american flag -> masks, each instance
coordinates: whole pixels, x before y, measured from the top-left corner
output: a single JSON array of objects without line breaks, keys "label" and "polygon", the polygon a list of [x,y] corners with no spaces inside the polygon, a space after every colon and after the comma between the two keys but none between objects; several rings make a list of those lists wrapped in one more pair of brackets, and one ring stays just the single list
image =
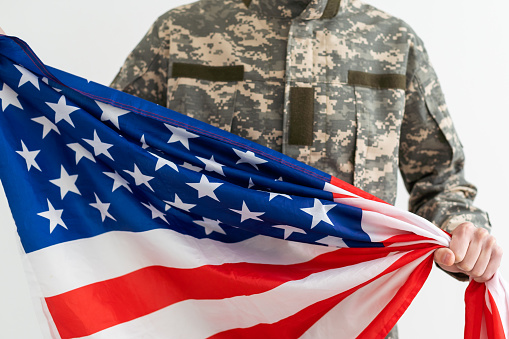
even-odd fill
[{"label": "american flag", "polygon": [[[384,338],[417,294],[431,270],[433,249],[449,245],[449,236],[420,217],[398,209],[346,183],[285,156],[181,114],[44,65],[21,39],[0,36],[0,174],[26,256],[35,274],[40,298],[53,338]],[[508,338],[508,303],[504,283],[498,274],[488,284],[471,283],[467,291],[465,338]]]}]

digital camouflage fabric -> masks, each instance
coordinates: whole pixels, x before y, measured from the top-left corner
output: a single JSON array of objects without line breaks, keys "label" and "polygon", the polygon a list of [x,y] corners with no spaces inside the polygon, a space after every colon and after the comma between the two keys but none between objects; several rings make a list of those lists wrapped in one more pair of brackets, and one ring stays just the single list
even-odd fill
[{"label": "digital camouflage fabric", "polygon": [[224,0],[203,0],[170,11],[160,17],[129,56],[113,83],[113,87],[155,102],[281,152],[350,183],[392,204],[396,200],[398,167],[410,194],[409,209],[448,231],[464,221],[470,221],[479,227],[491,228],[486,213],[472,205],[477,189],[464,179],[464,154],[450,116],[438,81],[421,40],[405,22],[358,0]]}]

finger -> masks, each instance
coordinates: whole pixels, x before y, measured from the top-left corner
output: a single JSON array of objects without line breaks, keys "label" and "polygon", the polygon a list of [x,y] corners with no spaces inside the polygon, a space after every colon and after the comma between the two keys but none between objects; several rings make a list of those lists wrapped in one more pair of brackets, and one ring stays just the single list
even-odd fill
[{"label": "finger", "polygon": [[453,252],[453,251],[448,248],[440,248],[435,251],[434,256],[434,260],[439,264],[446,266],[450,266],[454,265],[455,261],[455,256]]},{"label": "finger", "polygon": [[[482,252],[480,257],[478,261],[480,265],[478,272],[477,263],[472,272],[472,276],[476,282],[485,282],[491,279],[496,272],[500,266],[502,257],[502,248],[498,245],[497,245],[495,240],[492,236],[491,239],[486,243],[490,242],[486,245],[491,249]],[[487,265],[483,270],[482,265]]]},{"label": "finger", "polygon": [[463,262],[472,238],[474,233],[477,228],[470,222],[466,222],[459,225],[457,228],[453,230],[452,235],[451,241],[449,247],[455,255],[455,263]]},{"label": "finger", "polygon": [[[482,270],[481,276],[488,263],[491,252],[491,248],[486,248],[485,245],[486,240],[489,236],[488,232],[484,229],[478,228],[471,237],[466,253],[462,260],[456,263],[456,266],[466,273],[471,275],[472,271],[477,264],[478,266],[478,270]],[[484,250],[483,256],[484,260],[479,261],[480,255]]]}]

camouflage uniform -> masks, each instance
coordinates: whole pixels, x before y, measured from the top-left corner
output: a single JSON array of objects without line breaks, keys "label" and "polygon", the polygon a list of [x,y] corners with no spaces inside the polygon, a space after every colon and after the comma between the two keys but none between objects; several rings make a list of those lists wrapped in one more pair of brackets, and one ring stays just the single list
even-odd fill
[{"label": "camouflage uniform", "polygon": [[391,203],[395,203],[398,166],[410,195],[409,209],[449,231],[463,221],[471,221],[478,226],[490,229],[487,214],[471,205],[476,193],[475,187],[465,181],[463,172],[464,154],[450,117],[436,76],[421,40],[406,23],[358,0],[204,0],[168,11],[160,17],[130,55],[111,86],[168,107],[279,151],[346,181]]}]

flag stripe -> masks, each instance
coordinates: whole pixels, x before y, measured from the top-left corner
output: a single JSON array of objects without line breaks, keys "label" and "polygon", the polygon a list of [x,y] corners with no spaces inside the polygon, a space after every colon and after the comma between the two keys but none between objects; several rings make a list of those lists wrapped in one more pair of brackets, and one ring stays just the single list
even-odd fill
[{"label": "flag stripe", "polygon": [[[405,271],[405,276],[406,280],[400,279],[400,283],[393,289],[393,293],[385,293],[392,296],[383,311],[379,312],[376,317],[364,330],[358,338],[363,338],[367,339],[376,338],[385,338],[386,334],[395,326],[398,320],[408,308],[410,304],[422,287],[426,280],[433,266],[433,259],[431,253],[426,256],[421,256],[401,269]],[[381,291],[374,289],[378,295],[371,295],[366,297],[376,299],[388,296]],[[395,284],[398,278],[395,277],[387,283],[388,285]],[[379,331],[382,327],[385,331]]]},{"label": "flag stripe", "polygon": [[[48,323],[65,337],[111,338],[170,337],[192,338],[224,337],[284,337],[324,338],[336,337],[382,338],[399,318],[422,285],[432,265],[432,250],[450,243],[450,236],[420,217],[398,209],[353,186],[284,155],[165,108],[44,65],[22,40],[2,36],[0,40],[1,150],[5,165],[0,171],[26,255],[34,270]],[[466,292],[466,338],[508,339],[509,305],[507,287],[498,274],[484,285],[472,281]],[[163,210],[168,199],[178,198],[183,208],[193,206],[192,213]],[[162,168],[156,159],[166,159],[183,168]],[[261,191],[281,194],[260,200]],[[104,176],[106,170],[124,177]],[[130,187],[116,189],[127,182]]]},{"label": "flag stripe", "polygon": [[486,321],[490,323],[488,327],[491,333],[491,338],[496,339],[506,339],[504,332],[504,328],[501,319],[500,313],[498,309],[497,305],[493,297],[489,291],[487,288],[487,294],[489,298],[490,307],[491,311],[491,317]]},{"label": "flag stripe", "polygon": [[[356,264],[385,257],[390,250],[383,248],[372,250],[352,248],[344,248],[318,256],[307,262],[290,265],[272,265],[245,263],[226,264],[215,266],[208,265],[193,269],[179,269],[170,267],[154,266],[148,267],[117,278],[93,284],[59,295],[46,298],[46,303],[63,338],[84,336],[152,312],[175,303],[188,299],[213,299],[228,298],[238,295],[248,295],[265,292],[291,280],[299,280],[317,272]],[[103,305],[106,300],[108,307]]]},{"label": "flag stripe", "polygon": [[[241,328],[219,333],[211,338],[259,338],[263,337],[276,338],[299,338],[330,338],[336,336],[343,338],[354,338],[359,334],[358,329],[363,326],[353,326],[352,319],[356,319],[355,325],[363,322],[366,327],[382,310],[399,288],[407,279],[410,272],[419,264],[420,260],[414,261],[416,257],[406,254],[378,275],[348,290],[338,290],[338,294],[309,306],[298,312],[294,315],[271,324],[264,323],[248,328]],[[417,290],[423,285],[425,276]],[[332,328],[333,333],[325,334]],[[378,333],[382,329],[378,325]],[[385,333],[391,330],[392,326]]]},{"label": "flag stripe", "polygon": [[502,326],[505,330],[509,328],[509,302],[506,297],[508,290],[507,281],[503,280],[499,271],[497,271],[492,279],[485,283],[490,295],[495,302],[491,304],[496,306],[499,314],[498,320],[502,322]]},{"label": "flag stripe", "polygon": [[362,198],[374,201],[385,204],[387,204],[386,202],[379,198],[360,189],[337,178],[333,176],[331,176],[330,183],[332,185],[342,189],[348,192],[350,193],[348,194],[353,194]]},{"label": "flag stripe", "polygon": [[[405,234],[414,234],[433,239],[433,243],[441,244],[443,246],[448,246],[448,241],[450,237],[447,233],[416,214],[401,210],[391,205],[363,199],[347,198],[335,198],[335,202],[359,208],[363,210],[362,226],[364,231],[369,234],[369,232],[374,232],[374,234],[385,234],[384,229],[393,229],[394,235]],[[378,229],[383,221],[387,223],[383,225],[382,230]],[[384,242],[384,237],[379,235],[380,242]]]},{"label": "flag stripe", "polygon": [[[321,254],[337,250],[336,248],[286,241],[261,235],[236,243],[223,243],[205,238],[199,239],[168,229],[156,229],[137,233],[118,231],[113,231],[89,238],[72,241],[49,247],[27,254],[33,266],[45,296],[52,296],[100,281],[111,279],[150,266],[162,266],[180,268],[194,268],[206,265],[218,265],[237,262],[266,263],[281,265],[305,262]],[[83,270],[81,265],[84,260],[95,270]],[[65,276],[55,279],[55,275],[62,271],[66,272]],[[179,255],[190,251],[193,255]],[[206,248],[206,252],[198,250]],[[260,246],[265,249],[260,252]],[[141,257],[138,253],[145,253]]]},{"label": "flag stripe", "polygon": [[[140,327],[148,329],[142,335],[155,335],[159,333],[175,333],[175,337],[190,338],[206,338],[217,333],[236,328],[242,328],[251,327],[259,323],[274,323],[294,314],[299,310],[343,292],[351,289],[372,279],[380,274],[404,256],[404,252],[389,257],[385,257],[366,263],[329,270],[313,274],[303,279],[290,281],[264,293],[249,295],[241,295],[230,298],[215,300],[188,300],[177,303],[143,317],[138,318],[124,324],[109,328],[88,337],[93,338],[125,338],[125,334]],[[193,322],[208,325],[198,326],[192,326],[189,322],[189,314],[193,314]],[[406,263],[404,258],[400,264]]]},{"label": "flag stripe", "polygon": [[471,281],[466,290],[465,295],[465,303],[466,309],[469,309],[471,311],[465,313],[465,318],[464,339],[481,339],[481,328],[483,320],[483,312],[485,301],[485,294],[486,288],[484,284],[481,284],[474,281]]}]

